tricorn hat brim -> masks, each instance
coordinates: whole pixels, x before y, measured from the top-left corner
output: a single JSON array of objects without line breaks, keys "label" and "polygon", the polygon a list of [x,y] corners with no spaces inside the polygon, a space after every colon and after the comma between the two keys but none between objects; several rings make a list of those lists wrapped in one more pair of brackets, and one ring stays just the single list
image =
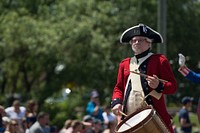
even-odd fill
[{"label": "tricorn hat brim", "polygon": [[129,43],[132,38],[136,36],[143,36],[148,38],[152,40],[152,43],[163,43],[163,39],[161,35],[162,34],[160,34],[156,31],[149,27],[143,24],[138,24],[140,25],[134,26],[128,29],[123,32],[120,38],[120,43]]}]

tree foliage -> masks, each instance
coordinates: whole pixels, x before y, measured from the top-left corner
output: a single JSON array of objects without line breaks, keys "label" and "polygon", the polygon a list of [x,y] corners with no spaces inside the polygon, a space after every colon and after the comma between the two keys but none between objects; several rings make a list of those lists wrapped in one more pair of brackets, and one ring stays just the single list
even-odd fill
[{"label": "tree foliage", "polygon": [[[109,104],[113,88],[115,84],[119,62],[124,58],[133,55],[129,45],[119,45],[119,37],[124,30],[139,23],[144,23],[157,30],[157,7],[158,2],[155,0],[130,0],[125,2],[121,0],[116,1],[112,0],[58,0],[23,0],[19,1],[9,0],[1,0],[0,5],[0,79],[1,103],[10,105],[4,100],[9,93],[12,97],[15,93],[21,94],[23,103],[29,99],[37,99],[41,105],[42,109],[55,112],[59,109],[60,114],[55,114],[51,116],[56,118],[53,123],[66,120],[63,116],[70,117],[79,117],[69,113],[75,111],[77,112],[84,111],[84,106],[89,99],[89,93],[93,88],[98,89],[102,97],[102,103]],[[169,101],[174,102],[173,98],[179,98],[183,95],[189,94],[197,98],[198,94],[189,90],[196,89],[199,93],[198,85],[190,83],[186,80],[177,72],[178,66],[177,62],[178,58],[178,53],[182,53],[188,57],[187,64],[193,70],[198,71],[199,67],[198,49],[200,29],[199,27],[200,15],[199,9],[200,3],[194,0],[167,0],[167,56],[172,65],[173,71],[178,82],[179,90],[174,96],[169,97]],[[44,101],[50,97],[58,97],[64,88],[70,88],[72,91],[71,95],[63,102],[56,105],[52,103],[50,106]],[[152,46],[155,53],[156,46]]]}]

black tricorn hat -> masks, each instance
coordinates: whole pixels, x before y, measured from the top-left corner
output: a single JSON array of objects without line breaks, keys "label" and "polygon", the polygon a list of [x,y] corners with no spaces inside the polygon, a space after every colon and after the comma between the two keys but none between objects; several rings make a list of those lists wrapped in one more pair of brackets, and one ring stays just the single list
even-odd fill
[{"label": "black tricorn hat", "polygon": [[135,36],[143,36],[148,38],[152,40],[152,43],[163,43],[163,39],[161,35],[162,34],[160,34],[156,31],[149,27],[143,24],[139,24],[139,25],[134,26],[128,29],[123,32],[120,38],[120,43],[129,43],[131,39]]}]

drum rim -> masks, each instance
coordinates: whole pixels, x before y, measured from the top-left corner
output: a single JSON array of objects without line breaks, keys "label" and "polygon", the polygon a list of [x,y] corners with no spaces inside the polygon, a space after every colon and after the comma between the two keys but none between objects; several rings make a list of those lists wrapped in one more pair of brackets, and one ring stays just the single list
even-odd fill
[{"label": "drum rim", "polygon": [[[116,126],[115,131],[117,133],[126,133],[131,131],[135,131],[136,130],[143,125],[150,119],[151,119],[151,118],[154,113],[154,111],[152,107],[151,106],[147,106],[147,107],[140,109],[124,118],[123,121],[122,121]],[[148,116],[139,123],[137,124],[133,127],[132,127],[129,129],[125,131],[119,132],[118,130],[125,122],[126,121],[132,117],[133,116],[137,114],[142,111],[146,110],[147,109],[151,109],[151,111]]]}]

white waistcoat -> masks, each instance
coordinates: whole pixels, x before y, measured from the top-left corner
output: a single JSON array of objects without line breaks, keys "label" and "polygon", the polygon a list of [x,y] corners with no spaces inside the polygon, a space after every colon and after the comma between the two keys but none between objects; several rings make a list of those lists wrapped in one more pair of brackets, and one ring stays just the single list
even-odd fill
[{"label": "white waistcoat", "polygon": [[[140,75],[135,74],[130,72],[130,74],[127,81],[126,88],[127,89],[129,81],[131,80],[131,84],[132,88],[129,95],[127,102],[127,115],[131,114],[137,110],[139,107],[140,109],[141,103],[143,103],[145,95],[144,97],[144,94],[143,89],[141,83]],[[138,69],[141,64],[154,53],[149,53],[149,54],[144,57],[143,57],[139,59],[138,58],[138,62],[137,64],[137,60],[135,56],[131,58],[130,65],[130,71],[140,72],[138,70]]]}]

